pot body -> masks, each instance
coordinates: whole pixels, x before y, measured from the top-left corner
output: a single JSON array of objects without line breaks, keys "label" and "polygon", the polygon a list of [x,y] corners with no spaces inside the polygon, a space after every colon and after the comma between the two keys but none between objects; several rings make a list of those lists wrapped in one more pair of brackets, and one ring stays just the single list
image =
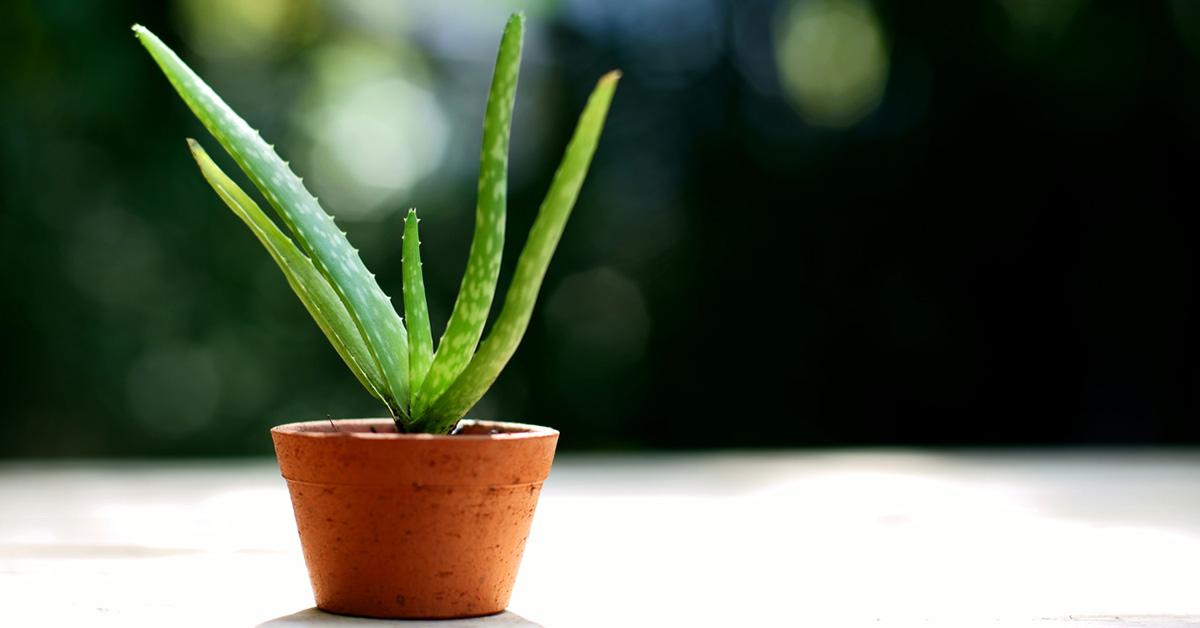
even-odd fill
[{"label": "pot body", "polygon": [[325,611],[358,616],[398,618],[444,618],[481,616],[500,612],[507,606],[543,481],[549,473],[559,432],[552,429],[513,423],[466,421],[457,435],[397,434],[391,419],[359,419],[286,424],[271,429],[276,455],[290,491],[299,534],[317,606]]}]

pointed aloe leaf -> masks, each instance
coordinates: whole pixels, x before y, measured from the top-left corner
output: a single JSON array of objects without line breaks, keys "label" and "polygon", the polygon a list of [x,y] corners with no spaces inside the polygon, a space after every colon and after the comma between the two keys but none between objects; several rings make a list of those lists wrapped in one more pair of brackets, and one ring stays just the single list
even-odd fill
[{"label": "pointed aloe leaf", "polygon": [[389,395],[402,414],[406,414],[409,396],[407,335],[399,316],[344,234],[275,151],[172,51],[147,29],[135,24],[133,30],[193,113],[260,190],[345,305],[381,369],[388,384]]},{"label": "pointed aloe leaf", "polygon": [[499,275],[505,234],[508,158],[511,123],[519,72],[525,16],[519,13],[509,19],[500,44],[485,115],[474,232],[467,264],[456,302],[429,372],[414,400],[413,417],[419,417],[465,368],[476,348],[483,331],[494,296]]},{"label": "pointed aloe leaf", "polygon": [[243,221],[269,253],[281,270],[295,293],[343,360],[366,389],[386,404],[390,402],[383,393],[387,385],[364,340],[337,294],[313,264],[242,189],[221,170],[198,143],[188,138],[189,147],[205,179],[239,219]]},{"label": "pointed aloe leaf", "polygon": [[411,209],[405,221],[403,237],[403,287],[405,314],[408,330],[411,390],[418,390],[430,367],[433,351],[432,336],[423,277],[418,226],[419,220],[415,209]]},{"label": "pointed aloe leaf", "polygon": [[620,74],[614,71],[602,77],[590,97],[529,234],[519,259],[501,311],[488,336],[468,366],[422,418],[422,426],[429,432],[447,432],[485,394],[517,348],[527,327],[545,273],[578,195],[597,145]]}]

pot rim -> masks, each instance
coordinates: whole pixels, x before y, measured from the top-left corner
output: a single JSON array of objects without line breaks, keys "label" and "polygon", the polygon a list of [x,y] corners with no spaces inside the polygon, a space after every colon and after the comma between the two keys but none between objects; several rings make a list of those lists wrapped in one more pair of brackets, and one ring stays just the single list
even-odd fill
[{"label": "pot rim", "polygon": [[452,442],[475,441],[507,441],[554,437],[560,435],[557,430],[539,425],[511,422],[466,419],[461,424],[505,430],[495,434],[444,434],[350,431],[334,431],[330,429],[331,425],[352,425],[365,426],[383,424],[394,425],[392,418],[350,418],[348,419],[331,419],[295,422],[278,425],[271,428],[272,433],[306,438],[323,439],[357,439],[387,441],[439,441]]}]

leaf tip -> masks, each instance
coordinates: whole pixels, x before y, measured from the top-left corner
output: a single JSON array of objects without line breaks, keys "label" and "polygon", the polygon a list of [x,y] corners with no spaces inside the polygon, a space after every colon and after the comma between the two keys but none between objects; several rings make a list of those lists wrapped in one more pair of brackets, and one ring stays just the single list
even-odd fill
[{"label": "leaf tip", "polygon": [[199,143],[194,139],[189,137],[186,138],[190,152],[197,163],[201,165],[202,170],[204,165],[203,161],[207,158],[207,153]]}]

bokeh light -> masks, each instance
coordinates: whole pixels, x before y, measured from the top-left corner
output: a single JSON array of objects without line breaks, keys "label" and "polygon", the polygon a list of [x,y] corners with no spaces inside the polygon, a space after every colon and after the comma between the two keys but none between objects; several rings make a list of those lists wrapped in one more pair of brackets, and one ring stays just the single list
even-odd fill
[{"label": "bokeh light", "polygon": [[[545,321],[551,344],[551,369],[546,375],[567,392],[568,407],[582,429],[597,429],[602,433],[625,423],[632,407],[636,407],[643,392],[639,383],[644,377],[645,353],[650,337],[652,321],[641,288],[627,276],[612,268],[602,267],[571,274],[550,291],[545,303]],[[538,382],[531,382],[536,392]]]},{"label": "bokeh light", "polygon": [[588,368],[614,369],[626,367],[642,358],[650,329],[650,319],[640,288],[628,278],[609,268],[599,268],[569,276],[552,292],[546,302],[546,319],[559,345],[560,354],[566,359],[574,359],[581,355],[589,355]]},{"label": "bokeh light", "polygon": [[1049,2],[1038,0],[997,0],[1007,21],[1005,32],[1008,47],[1011,53],[1018,57],[1033,58],[1044,57],[1052,53],[1064,40],[1070,27],[1086,4],[1086,0],[1060,0]]},{"label": "bokeh light", "polygon": [[776,56],[782,84],[787,94],[807,121],[819,126],[844,127],[852,125],[873,111],[880,103],[888,77],[889,57],[879,20],[870,5],[856,0],[797,0],[784,8],[777,26]]},{"label": "bokeh light", "polygon": [[1000,0],[999,3],[1014,26],[1021,30],[1046,33],[1061,33],[1085,4],[1085,0],[1060,0],[1053,2],[1046,2],[1038,0]]},{"label": "bokeh light", "polygon": [[161,297],[163,284],[163,252],[150,226],[138,216],[120,208],[100,206],[78,217],[73,227],[74,234],[73,245],[67,251],[63,261],[70,276],[80,291],[107,307],[140,310],[150,300]]},{"label": "bokeh light", "polygon": [[314,32],[316,16],[311,2],[307,0],[256,0],[252,2],[237,0],[182,0],[178,5],[178,10],[188,32],[189,43],[207,57],[218,58],[260,57],[271,55],[285,44],[303,39]]},{"label": "bokeh light", "polygon": [[183,436],[201,429],[215,418],[221,399],[221,378],[211,352],[206,347],[162,345],[150,348],[134,362],[127,376],[127,391],[130,407],[143,429],[169,436]]},{"label": "bokeh light", "polygon": [[365,42],[346,42],[319,50],[315,62],[315,79],[299,122],[311,143],[306,159],[313,186],[335,213],[352,218],[368,217],[383,209],[395,209],[386,203],[438,168],[445,152],[449,134],[447,122],[418,58],[399,49]]}]

